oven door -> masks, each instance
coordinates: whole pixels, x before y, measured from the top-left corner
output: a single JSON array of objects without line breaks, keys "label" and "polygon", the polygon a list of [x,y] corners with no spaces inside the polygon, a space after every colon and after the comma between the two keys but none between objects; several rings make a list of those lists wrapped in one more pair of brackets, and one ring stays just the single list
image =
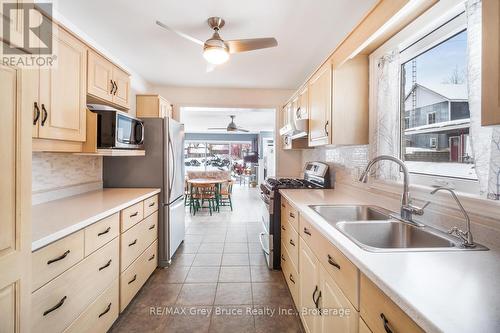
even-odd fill
[{"label": "oven door", "polygon": [[134,149],[139,149],[143,148],[144,134],[144,127],[143,122],[137,119],[129,117],[119,113],[116,113],[116,122],[115,145],[116,148]]},{"label": "oven door", "polygon": [[259,236],[259,240],[269,268],[273,269],[273,257],[274,253],[273,246],[272,226],[273,216],[271,213],[273,205],[273,201],[271,200],[263,194],[261,194],[262,201],[261,202],[261,219]]}]

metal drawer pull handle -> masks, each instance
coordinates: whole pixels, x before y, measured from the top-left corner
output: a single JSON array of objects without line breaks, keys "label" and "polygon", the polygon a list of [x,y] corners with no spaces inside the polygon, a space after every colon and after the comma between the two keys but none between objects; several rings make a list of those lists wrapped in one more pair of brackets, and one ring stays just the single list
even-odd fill
[{"label": "metal drawer pull handle", "polygon": [[44,125],[48,117],[48,113],[46,109],[44,104],[41,104],[42,109],[42,113],[41,126],[45,126]]},{"label": "metal drawer pull handle", "polygon": [[50,313],[54,311],[63,305],[65,301],[67,298],[67,296],[64,296],[56,305],[49,309],[43,312],[43,316],[45,316]]},{"label": "metal drawer pull handle", "polygon": [[106,309],[100,314],[99,314],[98,318],[100,318],[110,311],[112,303],[109,303]]},{"label": "metal drawer pull handle", "polygon": [[65,258],[70,252],[70,250],[65,251],[62,255],[58,257],[47,261],[47,265],[49,265],[53,263],[61,260]]},{"label": "metal drawer pull handle", "polygon": [[381,313],[380,316],[383,321],[385,331],[388,333],[392,333],[392,331],[389,326],[389,322],[383,313]]},{"label": "metal drawer pull handle", "polygon": [[149,204],[149,207],[153,207],[155,204],[155,202],[153,202]]},{"label": "metal drawer pull handle", "polygon": [[337,262],[336,263],[330,255],[327,255],[328,261],[328,263],[340,270],[340,266]]},{"label": "metal drawer pull handle", "polygon": [[153,225],[150,226],[149,229],[150,230],[154,229],[155,227],[154,223]]},{"label": "metal drawer pull handle", "polygon": [[99,272],[100,271],[110,266],[112,262],[111,258],[105,265],[99,268]]},{"label": "metal drawer pull handle", "polygon": [[154,254],[147,260],[149,261],[153,260],[155,258],[155,254]]},{"label": "metal drawer pull handle", "polygon": [[282,255],[281,254],[281,259],[284,261],[286,261],[285,257]]},{"label": "metal drawer pull handle", "polygon": [[37,102],[34,102],[34,107],[35,113],[33,121],[33,125],[37,125],[36,124],[40,116],[40,110],[38,106]]},{"label": "metal drawer pull handle", "polygon": [[303,230],[304,232],[304,233],[310,236],[311,236],[311,232],[309,230],[309,228],[308,230],[305,226]]},{"label": "metal drawer pull handle", "polygon": [[135,245],[137,243],[137,239],[135,239],[132,243],[128,244],[129,247]]},{"label": "metal drawer pull handle", "polygon": [[293,246],[295,246],[295,244],[291,238],[289,241],[289,243]]},{"label": "metal drawer pull handle", "polygon": [[293,278],[292,274],[289,275],[289,279],[294,285],[295,283],[295,282]]},{"label": "metal drawer pull handle", "polygon": [[289,215],[291,218],[295,218],[295,215],[294,214],[290,212]]},{"label": "metal drawer pull handle", "polygon": [[133,280],[131,280],[127,283],[130,284],[136,280],[137,276],[135,273],[134,276],[132,279]]},{"label": "metal drawer pull handle", "polygon": [[136,211],[136,212],[130,215],[130,218],[134,217],[138,215],[138,211]]},{"label": "metal drawer pull handle", "polygon": [[108,227],[106,230],[97,234],[98,236],[99,237],[103,235],[108,233],[111,229],[111,227]]}]

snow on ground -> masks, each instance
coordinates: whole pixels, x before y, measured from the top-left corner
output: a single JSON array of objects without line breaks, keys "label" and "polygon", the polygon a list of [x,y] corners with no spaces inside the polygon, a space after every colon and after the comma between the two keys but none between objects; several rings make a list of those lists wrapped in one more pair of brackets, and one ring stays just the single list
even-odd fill
[{"label": "snow on ground", "polygon": [[477,180],[477,176],[474,168],[474,164],[457,163],[447,162],[432,162],[410,161],[405,161],[405,163],[408,167],[411,172],[425,174],[454,177],[469,179],[473,180]]}]

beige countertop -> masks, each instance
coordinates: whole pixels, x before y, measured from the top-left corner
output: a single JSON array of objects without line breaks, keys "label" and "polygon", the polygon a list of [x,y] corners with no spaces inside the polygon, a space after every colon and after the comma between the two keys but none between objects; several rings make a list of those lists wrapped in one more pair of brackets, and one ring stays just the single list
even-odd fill
[{"label": "beige countertop", "polygon": [[384,200],[378,195],[341,188],[333,190],[280,190],[283,196],[309,220],[367,276],[397,304],[422,328],[427,332],[474,333],[500,332],[500,253],[496,250],[485,251],[423,252],[374,253],[363,250],[346,237],[309,207],[310,204],[374,204],[395,211],[395,201]]},{"label": "beige countertop", "polygon": [[85,193],[36,205],[32,206],[32,252],[47,245],[115,213],[160,192],[160,189],[148,188],[106,188],[99,190]]}]

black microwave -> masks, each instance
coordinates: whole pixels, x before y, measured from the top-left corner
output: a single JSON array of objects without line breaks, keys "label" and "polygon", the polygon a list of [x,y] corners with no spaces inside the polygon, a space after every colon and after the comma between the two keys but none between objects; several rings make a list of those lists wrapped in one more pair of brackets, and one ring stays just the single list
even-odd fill
[{"label": "black microwave", "polygon": [[106,149],[143,149],[144,133],[144,122],[137,118],[131,116],[126,113],[105,105],[93,104],[88,104],[87,106],[89,110],[97,114],[97,148]]}]

